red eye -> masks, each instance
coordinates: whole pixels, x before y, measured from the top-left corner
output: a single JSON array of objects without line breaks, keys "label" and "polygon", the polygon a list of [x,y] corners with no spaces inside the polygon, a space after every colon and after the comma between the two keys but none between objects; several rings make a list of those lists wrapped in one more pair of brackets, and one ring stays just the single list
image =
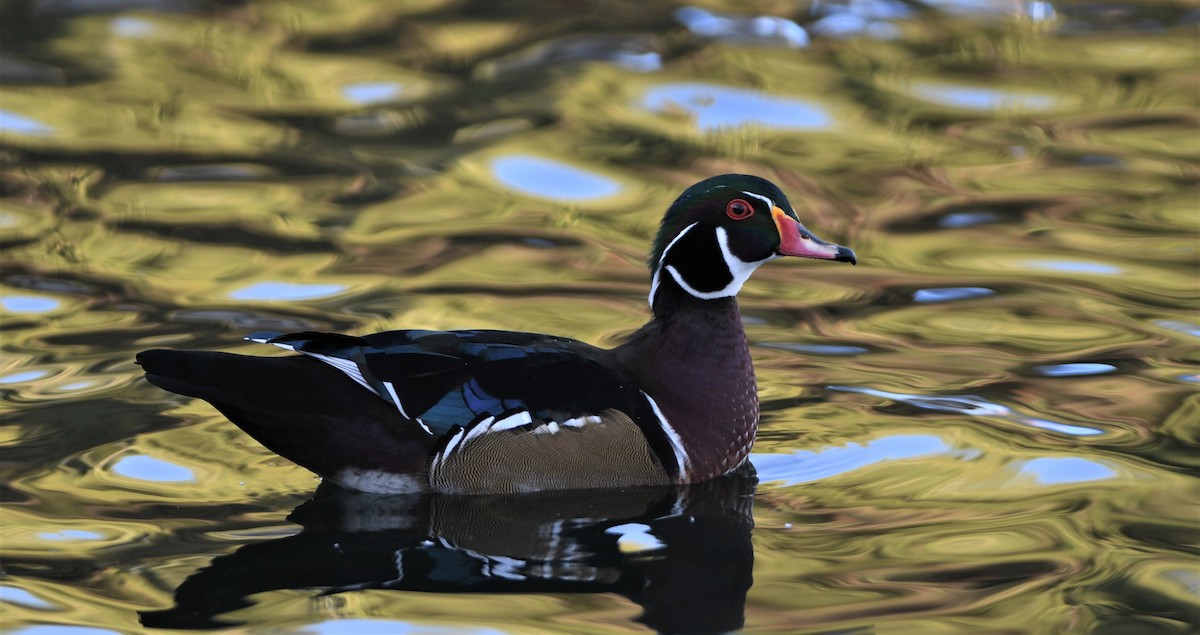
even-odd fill
[{"label": "red eye", "polygon": [[726,210],[727,215],[732,219],[737,220],[743,220],[753,215],[754,209],[749,202],[742,199],[734,199],[728,203]]}]

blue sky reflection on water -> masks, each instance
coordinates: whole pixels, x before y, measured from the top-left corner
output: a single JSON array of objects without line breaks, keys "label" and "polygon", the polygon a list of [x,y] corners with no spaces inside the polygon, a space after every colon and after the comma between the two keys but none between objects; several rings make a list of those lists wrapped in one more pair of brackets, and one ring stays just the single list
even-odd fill
[{"label": "blue sky reflection on water", "polygon": [[853,386],[829,386],[828,390],[865,394],[900,402],[927,410],[954,412],[974,417],[999,419],[1024,426],[1047,430],[1073,436],[1092,436],[1104,434],[1103,430],[1090,427],[1069,424],[1023,415],[1002,404],[995,403],[974,395],[914,395]]},{"label": "blue sky reflection on water", "polygon": [[73,529],[63,529],[55,532],[42,532],[38,534],[38,537],[45,540],[60,541],[91,541],[103,539],[103,534],[92,531]]},{"label": "blue sky reflection on water", "polygon": [[1027,266],[1038,269],[1072,273],[1088,273],[1102,275],[1117,275],[1124,271],[1121,267],[1100,263],[1080,261],[1058,260],[1029,260],[1022,263]]},{"label": "blue sky reflection on water", "polygon": [[1080,457],[1044,457],[1026,461],[1020,469],[1020,473],[1034,476],[1038,484],[1045,485],[1054,485],[1078,483],[1110,479],[1115,477],[1118,473],[1114,469],[1101,463]]},{"label": "blue sky reflection on water", "polygon": [[991,223],[999,221],[1001,217],[995,213],[983,211],[967,211],[948,214],[940,219],[938,225],[947,228],[963,228],[983,224]]},{"label": "blue sky reflection on water", "polygon": [[0,307],[7,311],[14,313],[43,313],[53,311],[61,306],[61,302],[56,299],[44,296],[22,295],[11,295],[0,298]]},{"label": "blue sky reflection on water", "polygon": [[1040,366],[1035,369],[1044,376],[1057,377],[1085,376],[1112,373],[1118,369],[1114,365],[1103,363],[1068,363],[1062,364]]},{"label": "blue sky reflection on water", "polygon": [[972,87],[948,84],[923,83],[914,85],[911,89],[913,96],[938,104],[965,109],[983,111],[995,111],[1013,109],[1032,111],[1046,110],[1056,105],[1057,99],[1046,95],[1015,93],[995,88]]},{"label": "blue sky reflection on water", "polygon": [[17,587],[5,585],[0,587],[0,602],[22,605],[38,609],[51,609],[56,607],[30,592]]},{"label": "blue sky reflection on water", "polygon": [[355,103],[367,105],[388,101],[397,97],[402,93],[403,87],[397,82],[362,82],[346,85],[341,88],[341,93],[346,99]]},{"label": "blue sky reflection on water", "polygon": [[0,133],[12,132],[29,135],[48,135],[55,132],[54,128],[35,119],[23,115],[0,109]]},{"label": "blue sky reflection on water", "polygon": [[752,454],[751,460],[756,469],[761,482],[779,483],[788,486],[824,479],[882,462],[953,453],[954,449],[941,438],[933,435],[899,435],[872,440],[864,444],[852,443],[842,446],[829,447],[815,451],[800,450],[785,454]]},{"label": "blue sky reflection on water", "polygon": [[949,287],[945,288],[922,289],[913,293],[913,300],[919,303],[932,303],[983,297],[996,294],[993,290],[980,287]]},{"label": "blue sky reflection on water", "polygon": [[154,33],[156,29],[154,23],[144,19],[126,16],[122,16],[112,20],[110,24],[110,29],[113,34],[119,37],[134,38],[140,38],[148,36]]},{"label": "blue sky reflection on water", "polygon": [[681,109],[691,113],[700,129],[706,131],[752,124],[775,129],[827,129],[833,125],[834,119],[826,109],[794,97],[777,96],[750,89],[699,82],[683,82],[658,85],[647,90],[642,100],[643,106],[650,111],[663,113]]},{"label": "blue sky reflection on water", "polygon": [[491,161],[492,173],[502,184],[521,193],[559,200],[586,200],[604,198],[618,194],[622,188],[617,181],[569,164],[529,155],[505,155]]},{"label": "blue sky reflection on water", "polygon": [[40,624],[24,628],[11,632],[12,635],[121,635],[116,631],[99,628],[79,626],[44,624]]},{"label": "blue sky reflection on water", "polygon": [[741,41],[767,46],[776,45],[791,48],[803,48],[809,45],[810,39],[807,31],[793,20],[780,17],[763,15],[751,16],[718,13],[692,6],[677,9],[674,14],[676,20],[698,36],[737,42]]},{"label": "blue sky reflection on water", "polygon": [[230,293],[229,297],[239,300],[260,300],[293,301],[314,299],[334,295],[346,289],[346,285],[334,284],[309,284],[278,282],[269,281],[257,283],[238,289]]},{"label": "blue sky reflection on water", "polygon": [[1200,324],[1185,321],[1175,320],[1156,320],[1153,323],[1160,327],[1186,334],[1196,338],[1200,338]]},{"label": "blue sky reflection on water", "polygon": [[143,481],[164,482],[179,482],[196,481],[195,476],[191,469],[163,460],[144,455],[130,455],[120,458],[110,469],[115,473],[125,477]]},{"label": "blue sky reflection on water", "polygon": [[50,371],[46,370],[28,370],[4,375],[0,375],[0,384],[9,384],[33,381],[49,375]]},{"label": "blue sky reflection on water", "polygon": [[835,356],[853,356],[867,353],[871,351],[865,347],[834,344],[820,344],[785,342],[772,342],[766,341],[757,343],[758,347],[799,352],[816,355]]},{"label": "blue sky reflection on water", "polygon": [[1074,436],[1093,436],[1103,434],[1103,431],[1093,428],[1066,424],[1033,417],[1021,417],[1012,419],[1015,422],[1041,429],[1049,430]]}]

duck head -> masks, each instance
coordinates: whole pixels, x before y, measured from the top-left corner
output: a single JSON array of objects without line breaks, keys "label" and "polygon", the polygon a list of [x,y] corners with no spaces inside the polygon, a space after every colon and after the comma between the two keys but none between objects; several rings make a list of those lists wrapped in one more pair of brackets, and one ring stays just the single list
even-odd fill
[{"label": "duck head", "polygon": [[734,297],[756,267],[785,255],[856,263],[856,255],[851,249],[820,239],[802,225],[784,194],[770,181],[751,175],[727,174],[706,179],[686,189],[667,211],[656,239],[650,265],[653,274],[650,303],[653,308],[656,296],[663,285],[675,285],[694,298],[705,300]]}]

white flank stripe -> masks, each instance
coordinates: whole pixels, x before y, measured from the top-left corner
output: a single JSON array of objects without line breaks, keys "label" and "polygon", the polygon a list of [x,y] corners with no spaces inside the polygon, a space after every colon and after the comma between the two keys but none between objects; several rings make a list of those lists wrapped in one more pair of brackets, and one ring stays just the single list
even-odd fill
[{"label": "white flank stripe", "polygon": [[444,456],[452,453],[457,446],[463,439],[466,431],[464,429],[460,429],[451,439],[443,451]]},{"label": "white flank stripe", "polygon": [[532,422],[532,417],[528,411],[521,411],[509,416],[504,419],[498,421],[491,426],[491,431],[499,431],[506,430],[526,425]]},{"label": "white flank stripe", "polygon": [[775,202],[769,198],[763,195],[748,191],[742,191],[742,193],[766,202],[768,206],[768,211],[772,208],[776,207]]},{"label": "white flank stripe", "polygon": [[415,420],[424,431],[428,434],[432,434],[430,429],[418,416]]},{"label": "white flank stripe", "polygon": [[662,267],[662,264],[670,250],[680,239],[699,223],[695,222],[686,227],[673,239],[668,243],[661,256],[657,267],[652,277],[652,283],[649,298],[649,303],[652,309],[656,291],[659,285],[659,278]]},{"label": "white flank stripe", "polygon": [[687,478],[686,467],[688,462],[688,458],[680,437],[666,419],[655,400],[644,391],[640,391],[652,408],[659,421],[661,427],[666,434],[671,444],[677,460],[681,480]]},{"label": "white flank stripe", "polygon": [[490,431],[491,426],[495,423],[495,419],[492,415],[479,421],[472,427],[468,431],[462,440],[464,445],[469,441]]},{"label": "white flank stripe", "polygon": [[[387,390],[391,398],[397,407],[402,416],[409,418],[398,396],[392,383],[390,382],[382,382],[384,386]],[[426,429],[427,433],[428,429]]]},{"label": "white flank stripe", "polygon": [[435,458],[434,464],[430,471],[436,468],[441,459],[443,459],[453,452],[463,438],[465,431],[460,429],[450,440],[445,447]]}]

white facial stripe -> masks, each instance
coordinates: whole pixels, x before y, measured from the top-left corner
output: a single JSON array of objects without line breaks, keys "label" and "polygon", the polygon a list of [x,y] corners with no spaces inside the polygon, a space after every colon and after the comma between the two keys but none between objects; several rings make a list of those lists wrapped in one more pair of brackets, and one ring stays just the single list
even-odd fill
[{"label": "white facial stripe", "polygon": [[765,202],[768,206],[768,211],[772,208],[777,207],[773,200],[763,195],[758,194],[748,191],[742,191],[742,193],[752,197],[756,198]]},{"label": "white facial stripe", "polygon": [[662,263],[665,259],[670,249],[686,234],[699,223],[694,222],[683,229],[675,238],[671,240],[663,251],[656,269],[652,278],[652,283],[649,298],[649,303],[652,309],[654,299],[659,283],[659,278],[662,267]]},{"label": "white facial stripe", "polygon": [[683,445],[680,437],[667,420],[655,400],[644,391],[640,391],[651,407],[659,422],[661,429],[665,432],[672,447],[678,465],[679,475],[681,480],[686,480],[687,473],[686,468],[688,461],[688,457]]},{"label": "white facial stripe", "polygon": [[741,260],[731,252],[728,243],[728,233],[726,229],[719,226],[716,230],[717,241],[724,260],[732,278],[729,284],[721,289],[710,292],[699,291],[687,283],[681,274],[674,266],[668,265],[666,268],[680,287],[694,297],[707,300],[733,296],[737,294],[745,282],[757,267],[777,257],[773,255],[759,261],[747,262]]}]

